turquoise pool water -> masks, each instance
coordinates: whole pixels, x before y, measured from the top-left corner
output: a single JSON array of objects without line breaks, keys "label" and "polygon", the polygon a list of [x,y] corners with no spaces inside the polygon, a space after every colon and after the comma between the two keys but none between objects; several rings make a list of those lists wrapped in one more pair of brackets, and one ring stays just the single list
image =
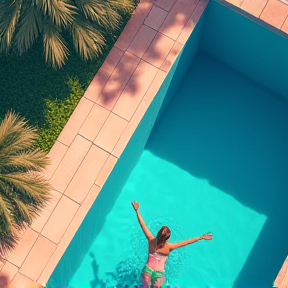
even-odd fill
[{"label": "turquoise pool water", "polygon": [[131,285],[139,275],[147,257],[147,244],[130,203],[134,199],[140,202],[141,213],[154,234],[164,224],[170,225],[172,231],[171,242],[200,235],[208,231],[214,231],[214,241],[201,241],[173,252],[167,264],[167,275],[169,284],[184,287],[250,287],[271,287],[281,259],[285,256],[288,238],[286,205],[287,201],[288,141],[288,105],[283,99],[206,54],[200,52],[177,94],[168,107],[162,119],[153,131],[142,155],[107,217],[104,225],[69,284],[72,287],[111,287],[118,283]]},{"label": "turquoise pool water", "polygon": [[[137,283],[147,256],[147,244],[131,205],[131,200],[138,200],[143,218],[154,234],[164,223],[172,229],[171,242],[178,241],[212,231],[215,238],[211,241],[201,241],[172,252],[167,264],[166,274],[170,287],[225,288],[271,287],[287,253],[288,229],[287,195],[288,187],[288,120],[287,85],[281,79],[286,72],[287,57],[282,59],[281,54],[287,46],[287,40],[264,28],[211,0],[204,20],[196,28],[179,61],[175,63],[173,71],[159,93],[166,93],[163,108],[140,158],[134,152],[146,144],[144,140],[140,143],[136,135],[114,170],[54,272],[48,287],[99,288],[125,287]],[[219,16],[228,21],[235,31],[240,21],[247,31],[256,31],[261,45],[262,35],[267,43],[274,43],[280,49],[263,47],[261,54],[272,57],[263,61],[282,64],[273,72],[263,69],[248,75],[257,61],[257,46],[251,42],[253,37],[248,33],[242,36],[243,47],[226,31],[220,23],[217,31],[215,24]],[[231,55],[235,49],[244,50],[248,44],[254,46],[255,61],[251,63],[251,55],[244,59],[226,54],[229,61],[223,59],[228,42],[221,48],[221,38],[231,40]],[[141,134],[152,121],[143,119],[137,133]],[[209,38],[217,37],[213,50]],[[128,170],[133,168],[127,181],[124,175]],[[160,105],[158,99],[148,113],[153,113],[154,106]],[[134,158],[138,160],[135,167],[129,161]],[[211,26],[216,30],[209,36]],[[112,193],[123,186],[120,193]],[[268,73],[272,76],[266,81]]]}]

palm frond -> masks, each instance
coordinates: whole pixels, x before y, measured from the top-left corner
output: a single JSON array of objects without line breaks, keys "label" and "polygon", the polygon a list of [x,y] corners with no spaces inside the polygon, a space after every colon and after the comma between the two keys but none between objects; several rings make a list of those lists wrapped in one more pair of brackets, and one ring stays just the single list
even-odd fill
[{"label": "palm frond", "polygon": [[68,59],[69,51],[63,38],[64,37],[61,37],[59,29],[51,22],[50,22],[45,25],[45,26],[43,30],[43,42],[45,58],[46,62],[52,65],[53,68],[61,68],[64,64],[67,59]]},{"label": "palm frond", "polygon": [[13,37],[15,33],[16,27],[20,17],[20,12],[22,7],[23,1],[24,0],[8,0],[6,1],[1,1],[0,4],[0,52],[4,51],[8,52],[11,46]]},{"label": "palm frond", "polygon": [[13,172],[17,171],[21,171],[23,173],[30,172],[34,171],[39,172],[43,171],[49,164],[50,163],[49,159],[43,151],[38,148],[35,148],[35,150],[27,151],[22,152],[24,153],[13,155],[3,155],[3,157],[1,157],[2,152],[1,154],[0,152],[0,161],[1,173],[4,174]]},{"label": "palm frond", "polygon": [[13,112],[8,112],[5,116],[0,126],[0,157],[3,157],[4,154],[8,155],[12,155],[19,152],[33,147],[34,143],[38,136],[36,132],[37,129],[27,125],[28,124],[26,120]]},{"label": "palm frond", "polygon": [[51,186],[41,173],[48,163],[48,159],[44,152],[34,146],[37,138],[36,129],[28,125],[24,119],[12,112],[8,112],[4,118],[0,126],[0,254],[5,253],[13,248],[18,240],[17,231],[24,229],[26,225],[31,223],[50,199]]},{"label": "palm frond", "polygon": [[76,14],[76,7],[68,3],[68,1],[56,0],[36,0],[36,3],[38,7],[42,10],[44,15],[48,17],[51,21],[53,23],[57,26],[59,27],[63,26],[66,27],[72,23],[74,19],[74,15]]},{"label": "palm frond", "polygon": [[32,5],[30,5],[25,12],[26,13],[19,23],[20,27],[18,31],[15,36],[16,46],[20,53],[20,55],[31,47],[35,41],[38,37],[41,30],[43,26],[43,16],[40,11],[36,6]]},{"label": "palm frond", "polygon": [[[79,1],[75,1],[75,3],[82,14],[83,14],[85,18],[97,23],[100,27],[105,29],[108,30],[114,29],[115,25],[117,25],[120,16],[117,12],[112,9],[108,2],[96,0],[77,0]],[[113,20],[110,16],[111,22],[109,22],[109,14],[111,14],[115,16]]]},{"label": "palm frond", "polygon": [[20,198],[24,203],[28,200],[32,203],[37,204],[41,206],[44,205],[46,201],[50,200],[50,196],[49,192],[51,188],[50,184],[47,181],[44,177],[38,174],[20,173],[14,172],[16,173],[2,174],[0,176],[0,181],[4,183],[7,188],[6,193],[8,197],[14,195],[12,196],[16,198]]},{"label": "palm frond", "polygon": [[19,236],[17,232],[16,234],[16,230],[12,233],[11,234],[5,233],[5,231],[0,230],[0,255],[5,258],[7,257],[9,253],[13,251],[19,239]]},{"label": "palm frond", "polygon": [[88,21],[83,21],[80,17],[76,17],[72,25],[71,29],[71,33],[73,40],[74,45],[76,50],[81,57],[85,60],[94,58],[98,56],[102,51],[103,47],[105,43],[105,40],[101,32],[94,27]]},{"label": "palm frond", "polygon": [[112,8],[118,11],[127,12],[132,12],[135,7],[135,2],[132,0],[108,0],[108,1]]},{"label": "palm frond", "polygon": [[[9,201],[7,201],[7,197],[4,193],[0,193],[0,230],[2,231],[6,231],[7,234],[11,234],[13,229],[13,222],[10,216],[11,215],[10,212],[12,208],[11,202]],[[1,185],[0,191],[2,192],[3,186]]]},{"label": "palm frond", "polygon": [[14,198],[13,201],[13,210],[11,214],[13,215],[15,223],[18,224],[23,229],[27,222],[28,225],[31,225],[36,215],[36,213],[31,213],[30,209],[29,211],[29,206],[31,205],[28,205],[20,200],[21,199]]},{"label": "palm frond", "polygon": [[102,16],[105,16],[105,6],[102,0],[99,4],[98,1],[94,0],[74,0],[75,4],[79,10],[83,13],[86,19],[89,19],[93,21],[97,21],[98,18]]}]

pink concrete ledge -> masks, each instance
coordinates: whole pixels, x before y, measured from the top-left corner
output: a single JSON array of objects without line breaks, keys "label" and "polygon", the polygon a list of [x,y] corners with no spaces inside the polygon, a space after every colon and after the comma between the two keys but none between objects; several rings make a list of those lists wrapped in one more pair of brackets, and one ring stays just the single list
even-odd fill
[{"label": "pink concrete ledge", "polygon": [[[8,283],[20,288],[37,287],[45,285],[82,222],[94,202],[149,106],[205,9],[210,0],[142,0],[100,69],[91,82],[75,110],[49,153],[52,163],[45,174],[53,186],[52,200],[35,222],[23,232],[16,249],[5,258],[0,258],[0,276],[4,276]],[[283,2],[274,2],[279,0],[261,0],[257,1],[245,0],[228,0],[234,4],[259,17],[285,32],[288,28],[288,9]],[[284,281],[286,269],[284,265],[276,281]],[[279,17],[275,20],[274,13],[279,13]]]}]

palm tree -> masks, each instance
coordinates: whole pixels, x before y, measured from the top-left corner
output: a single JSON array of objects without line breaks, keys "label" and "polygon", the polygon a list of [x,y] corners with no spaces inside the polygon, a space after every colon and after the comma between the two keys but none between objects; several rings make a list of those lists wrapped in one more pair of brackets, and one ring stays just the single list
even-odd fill
[{"label": "palm tree", "polygon": [[55,68],[63,66],[68,58],[70,52],[68,43],[71,37],[76,51],[84,60],[93,59],[101,54],[105,41],[104,32],[111,33],[117,29],[122,18],[120,13],[130,11],[134,8],[135,0],[0,0],[0,52],[4,51],[9,52],[12,48],[21,54],[30,48],[40,36],[43,42],[43,48],[46,62],[50,64]]},{"label": "palm tree", "polygon": [[28,125],[25,120],[14,113],[8,112],[0,125],[0,255],[5,255],[8,251],[13,249],[18,239],[18,232],[23,229],[33,221],[50,198],[50,185],[41,173],[48,164],[48,159],[44,153],[34,145],[37,138],[36,129]]}]

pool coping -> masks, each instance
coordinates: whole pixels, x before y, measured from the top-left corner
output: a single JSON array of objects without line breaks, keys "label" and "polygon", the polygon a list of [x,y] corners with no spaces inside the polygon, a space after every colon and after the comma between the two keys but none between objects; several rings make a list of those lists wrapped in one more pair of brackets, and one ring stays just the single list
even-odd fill
[{"label": "pool coping", "polygon": [[[44,286],[62,256],[114,167],[173,64],[208,4],[209,0],[141,0],[137,8],[103,64],[91,82],[66,125],[49,153],[52,163],[45,174],[55,189],[52,192],[53,199],[40,217],[24,232],[14,252],[10,253],[5,259],[0,259],[0,270],[2,274],[7,276],[7,281],[16,287],[35,287],[39,284]],[[219,1],[287,38],[288,34],[288,5],[278,0],[260,0],[256,2],[252,0],[219,0]],[[286,260],[275,281],[281,288],[287,271],[288,262]],[[275,20],[273,15],[279,10],[284,21],[279,26],[279,17]],[[283,6],[287,12],[286,17],[283,13]]]}]

